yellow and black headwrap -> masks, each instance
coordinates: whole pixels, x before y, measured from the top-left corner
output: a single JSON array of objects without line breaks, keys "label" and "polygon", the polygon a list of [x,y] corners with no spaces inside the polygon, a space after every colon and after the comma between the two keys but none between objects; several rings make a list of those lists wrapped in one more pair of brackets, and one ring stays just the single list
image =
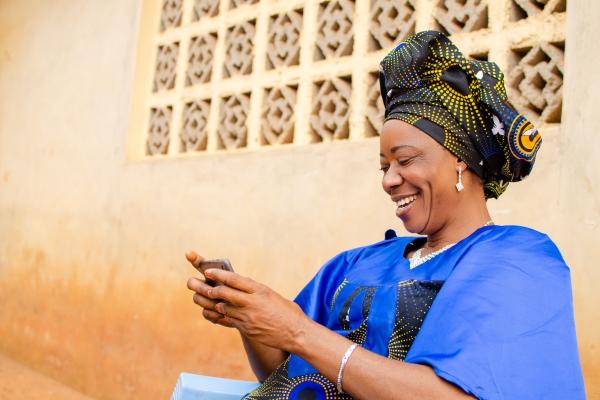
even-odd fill
[{"label": "yellow and black headwrap", "polygon": [[531,122],[514,110],[507,100],[503,75],[496,63],[466,59],[456,46],[443,33],[432,31],[416,33],[400,44],[381,61],[380,68],[381,93],[385,107],[385,120],[398,119],[416,126],[429,135],[467,164],[470,169],[483,179],[486,198],[498,198],[506,189],[509,183],[521,180],[529,174],[534,163],[536,154],[541,144],[541,137]]}]

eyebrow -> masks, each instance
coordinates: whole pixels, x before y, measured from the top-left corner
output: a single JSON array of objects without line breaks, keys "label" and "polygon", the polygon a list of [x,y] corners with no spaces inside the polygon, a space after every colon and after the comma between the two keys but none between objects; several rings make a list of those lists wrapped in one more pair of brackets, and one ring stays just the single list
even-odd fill
[{"label": "eyebrow", "polygon": [[[414,148],[414,146],[406,145],[399,145],[392,147],[390,150],[393,155],[398,149],[406,147],[413,148]],[[381,157],[385,157],[385,155],[381,153],[380,154]]]}]

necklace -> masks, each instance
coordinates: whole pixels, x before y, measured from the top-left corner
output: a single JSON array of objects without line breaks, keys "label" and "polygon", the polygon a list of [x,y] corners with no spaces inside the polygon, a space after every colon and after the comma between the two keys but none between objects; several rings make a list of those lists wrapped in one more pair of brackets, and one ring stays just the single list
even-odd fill
[{"label": "necklace", "polygon": [[413,269],[438,255],[439,254],[455,245],[457,243],[451,243],[438,250],[428,254],[424,256],[421,256],[422,248],[420,248],[414,252],[412,257],[410,259],[410,264],[408,268]]},{"label": "necklace", "polygon": [[[409,261],[409,267],[411,270],[426,262],[455,245],[458,242],[454,242],[449,244],[438,250],[428,254],[424,256],[421,255],[423,249],[422,247],[416,250],[413,254]],[[494,224],[492,220],[487,222],[482,226],[489,226]]]}]

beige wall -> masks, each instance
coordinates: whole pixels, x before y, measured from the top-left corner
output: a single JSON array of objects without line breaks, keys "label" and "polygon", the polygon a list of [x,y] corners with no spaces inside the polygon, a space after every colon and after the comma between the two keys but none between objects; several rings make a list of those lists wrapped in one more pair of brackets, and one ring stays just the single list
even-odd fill
[{"label": "beige wall", "polygon": [[598,111],[600,103],[597,91],[600,87],[600,76],[597,70],[600,60],[597,38],[600,33],[600,26],[590,21],[591,16],[600,15],[600,2],[593,0],[585,0],[575,3],[578,8],[572,10],[567,24],[568,36],[574,38],[567,47],[566,85],[564,115],[564,127],[561,138],[560,150],[561,155],[555,168],[561,169],[558,184],[557,207],[547,211],[555,222],[552,231],[572,269],[575,309],[581,358],[589,399],[600,399],[600,293],[597,286],[600,281],[600,269],[597,264],[600,257],[600,173],[598,167],[600,163],[600,115]]},{"label": "beige wall", "polygon": [[[183,259],[184,250],[192,248],[209,257],[228,256],[237,270],[264,282],[291,297],[325,260],[343,249],[378,241],[389,226],[401,230],[392,205],[380,189],[376,139],[160,160],[126,161],[125,152],[140,6],[136,0],[68,1],[3,0],[0,4],[0,351],[97,398],[166,398],[180,371],[252,379],[236,335],[203,322],[184,284],[193,271]],[[497,223],[528,225],[548,233],[556,241],[572,268],[578,333],[589,398],[600,398],[600,338],[597,283],[600,276],[594,260],[599,259],[600,179],[596,167],[600,162],[600,119],[594,88],[600,87],[600,78],[595,69],[600,62],[594,41],[600,36],[600,27],[590,19],[600,13],[600,4],[594,0],[571,2],[567,26],[567,66],[563,128],[545,131],[544,142],[534,174],[523,183],[513,185],[502,198],[489,204]]]}]

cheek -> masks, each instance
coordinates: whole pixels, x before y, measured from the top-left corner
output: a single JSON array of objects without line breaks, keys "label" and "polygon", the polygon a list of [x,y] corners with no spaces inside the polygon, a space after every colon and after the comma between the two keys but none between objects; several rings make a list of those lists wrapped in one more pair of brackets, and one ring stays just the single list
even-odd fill
[{"label": "cheek", "polygon": [[436,179],[432,184],[432,208],[438,216],[452,213],[456,207],[457,195],[456,184],[458,175],[452,174],[452,171],[446,171],[443,173],[439,173],[436,178]]},{"label": "cheek", "polygon": [[440,186],[441,179],[437,170],[426,165],[416,166],[407,170],[405,174],[405,179],[413,186],[424,192],[434,191],[436,187]]},{"label": "cheek", "polygon": [[456,183],[452,176],[445,172],[439,171],[434,180],[432,180],[432,191],[435,195],[438,199],[439,197],[446,198],[447,195]]},{"label": "cheek", "polygon": [[414,177],[415,182],[423,193],[426,205],[436,209],[440,208],[448,207],[448,201],[449,195],[454,187],[456,181],[451,173],[441,168],[424,170],[420,175]]}]

